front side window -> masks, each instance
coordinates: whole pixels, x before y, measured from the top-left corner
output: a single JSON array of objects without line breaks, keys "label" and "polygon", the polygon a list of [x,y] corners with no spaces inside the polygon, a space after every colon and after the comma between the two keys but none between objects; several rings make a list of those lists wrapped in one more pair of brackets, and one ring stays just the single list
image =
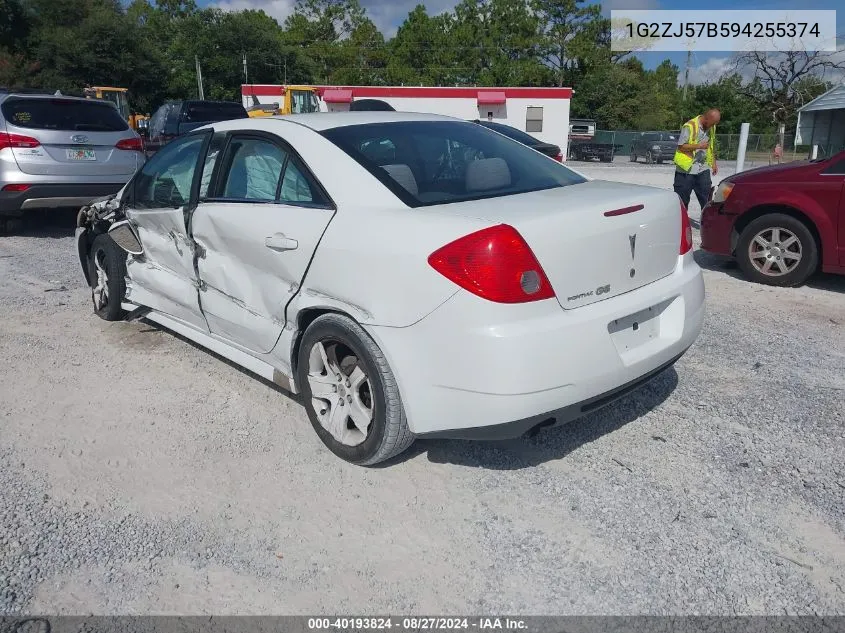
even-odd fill
[{"label": "front side window", "polygon": [[178,139],[165,146],[146,163],[136,178],[134,186],[134,207],[139,209],[180,208],[190,201],[192,184],[199,157],[206,135],[198,134]]},{"label": "front side window", "polygon": [[445,121],[414,121],[410,122],[378,123],[340,127],[324,131],[323,135],[356,160],[408,205],[414,207],[511,195],[571,185],[586,181],[580,175],[524,145],[474,123]]},{"label": "front side window", "polygon": [[231,141],[229,149],[228,169],[224,181],[222,192],[223,198],[272,202],[276,200],[276,195],[287,153],[274,143],[263,139],[253,138],[236,138]]},{"label": "front side window", "polygon": [[825,175],[845,175],[845,158],[842,158],[825,169],[822,173]]},{"label": "front side window", "polygon": [[211,180],[217,160],[225,145],[226,139],[225,134],[218,133],[212,139],[205,157],[200,180],[199,194],[198,195],[200,200],[208,197],[211,184]]}]

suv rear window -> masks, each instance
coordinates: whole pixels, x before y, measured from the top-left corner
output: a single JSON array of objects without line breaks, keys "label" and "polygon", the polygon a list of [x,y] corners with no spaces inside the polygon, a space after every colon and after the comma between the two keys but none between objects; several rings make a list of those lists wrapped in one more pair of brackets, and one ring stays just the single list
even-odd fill
[{"label": "suv rear window", "polygon": [[417,207],[504,196],[560,187],[585,182],[583,177],[529,147],[474,123],[451,121],[409,121],[345,126],[326,130],[322,134],[363,166],[410,207]]},{"label": "suv rear window", "polygon": [[186,105],[184,117],[184,121],[189,123],[208,122],[214,122],[234,119],[245,118],[248,116],[243,106],[237,103],[194,102]]},{"label": "suv rear window", "polygon": [[10,98],[0,106],[3,116],[9,124],[17,127],[48,130],[104,132],[124,131],[128,129],[127,123],[112,104],[93,100],[88,101],[54,98]]}]

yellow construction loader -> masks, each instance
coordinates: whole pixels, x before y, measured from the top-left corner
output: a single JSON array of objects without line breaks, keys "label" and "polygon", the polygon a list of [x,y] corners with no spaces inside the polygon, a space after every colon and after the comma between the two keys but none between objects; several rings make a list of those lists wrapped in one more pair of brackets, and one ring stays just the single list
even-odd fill
[{"label": "yellow construction loader", "polygon": [[128,89],[124,88],[114,87],[93,86],[84,88],[84,97],[109,101],[113,103],[117,108],[121,115],[133,129],[138,131],[140,121],[145,121],[149,119],[149,115],[144,115],[133,113],[130,107],[127,95]]},{"label": "yellow construction loader", "polygon": [[255,95],[251,95],[252,105],[246,109],[249,117],[263,117],[279,115],[319,112],[319,104],[316,90],[313,86],[291,85],[281,87],[281,97],[279,102],[268,104],[261,104]]}]

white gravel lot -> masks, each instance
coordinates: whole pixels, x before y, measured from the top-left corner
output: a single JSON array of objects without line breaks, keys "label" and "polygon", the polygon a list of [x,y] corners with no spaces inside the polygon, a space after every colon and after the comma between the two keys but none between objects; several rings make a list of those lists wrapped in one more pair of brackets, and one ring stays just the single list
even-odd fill
[{"label": "white gravel lot", "polygon": [[[71,215],[46,227],[32,224],[20,234],[0,239],[0,613],[121,614],[513,613],[534,614],[845,614],[845,277],[822,276],[800,289],[777,289],[749,284],[723,263],[699,252],[708,292],[708,317],[700,340],[678,364],[650,385],[597,414],[528,439],[491,444],[424,440],[388,467],[365,469],[342,463],[320,444],[300,406],[282,392],[170,333],[144,322],[109,324],[94,318],[74,252]],[[671,187],[671,167],[619,164],[578,166],[590,176]]]}]

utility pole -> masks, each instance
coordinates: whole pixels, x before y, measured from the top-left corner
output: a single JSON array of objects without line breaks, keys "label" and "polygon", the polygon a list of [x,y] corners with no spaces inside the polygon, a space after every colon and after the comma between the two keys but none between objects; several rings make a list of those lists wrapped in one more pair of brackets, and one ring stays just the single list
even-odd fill
[{"label": "utility pole", "polygon": [[683,97],[683,101],[686,102],[687,98],[687,91],[689,79],[689,74],[691,65],[692,57],[692,47],[690,46],[687,53],[685,72],[684,76]]},{"label": "utility pole", "polygon": [[247,84],[249,83],[248,79],[248,75],[247,60],[245,52],[243,54],[243,67],[244,79],[244,83]]},{"label": "utility pole", "polygon": [[204,100],[204,96],[203,83],[200,63],[197,56],[195,56],[196,74],[198,89],[198,95],[200,100]]}]

